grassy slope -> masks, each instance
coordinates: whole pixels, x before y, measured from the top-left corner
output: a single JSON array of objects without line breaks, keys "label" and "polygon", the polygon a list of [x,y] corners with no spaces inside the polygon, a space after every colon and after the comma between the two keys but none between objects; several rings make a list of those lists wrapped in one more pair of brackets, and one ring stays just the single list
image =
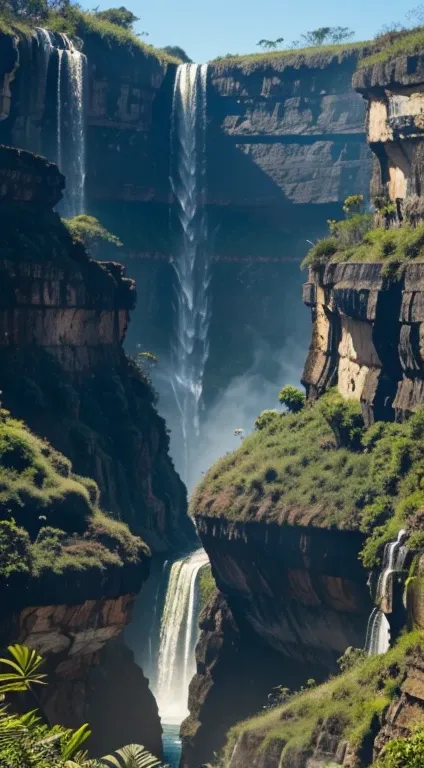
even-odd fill
[{"label": "grassy slope", "polygon": [[94,35],[110,45],[125,46],[140,51],[147,56],[156,58],[163,64],[180,64],[180,60],[168,54],[164,51],[144,42],[133,32],[99,18],[93,13],[72,9],[71,15],[67,17],[52,11],[45,20],[37,22],[23,21],[10,14],[0,14],[0,32],[9,35],[19,33],[26,36],[31,36],[34,26],[42,26],[56,32],[63,32],[71,36],[77,36]]},{"label": "grassy slope", "polygon": [[403,32],[393,34],[384,47],[380,50],[359,60],[358,67],[363,68],[377,64],[383,63],[404,54],[411,55],[424,52],[424,27],[418,27],[411,30],[406,30]]},{"label": "grassy slope", "polygon": [[219,517],[236,521],[262,521],[344,529],[360,529],[369,534],[364,550],[365,565],[374,564],[384,542],[393,539],[407,519],[414,528],[414,516],[424,504],[424,491],[421,483],[424,476],[424,412],[418,412],[407,424],[379,423],[363,431],[361,449],[356,451],[335,445],[332,431],[322,414],[322,405],[340,397],[331,392],[314,405],[308,405],[296,416],[273,413],[265,426],[248,436],[237,450],[219,460],[209,471],[194,492],[191,503],[191,512],[198,516]]},{"label": "grassy slope", "polygon": [[304,66],[325,67],[334,59],[341,63],[345,58],[355,54],[359,56],[369,51],[371,43],[361,42],[354,43],[350,42],[345,44],[329,45],[299,49],[280,50],[240,55],[230,55],[216,58],[211,63],[215,70],[224,69],[228,67],[236,67],[247,74],[254,70],[271,66],[276,69],[283,69],[287,67],[297,68]]},{"label": "grassy slope", "polygon": [[373,719],[380,716],[398,692],[408,659],[414,651],[421,651],[424,646],[424,633],[416,631],[401,638],[397,645],[386,654],[370,657],[351,670],[313,689],[292,697],[286,704],[237,725],[229,733],[225,755],[230,756],[239,737],[246,732],[251,732],[260,737],[260,752],[273,744],[280,745],[283,755],[281,767],[297,764],[295,757],[313,745],[323,721],[327,721],[333,733],[339,733],[341,738],[359,747],[370,731]]},{"label": "grassy slope", "polygon": [[99,509],[99,489],[93,480],[73,474],[70,461],[44,441],[32,434],[23,423],[9,417],[6,411],[0,411],[0,576],[9,579],[17,572],[27,571],[30,576],[38,577],[47,572],[58,574],[106,570],[110,565],[120,568],[128,564],[137,564],[148,552],[148,548],[141,540],[130,533],[126,525],[112,519]]}]

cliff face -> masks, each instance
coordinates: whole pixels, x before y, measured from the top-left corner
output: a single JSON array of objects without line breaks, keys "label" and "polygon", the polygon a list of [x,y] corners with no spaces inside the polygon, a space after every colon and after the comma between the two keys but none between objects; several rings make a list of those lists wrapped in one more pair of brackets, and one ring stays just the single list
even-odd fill
[{"label": "cliff face", "polygon": [[370,155],[364,140],[364,109],[360,98],[351,88],[351,78],[357,62],[357,54],[335,55],[318,53],[307,57],[295,53],[263,63],[259,57],[255,60],[231,58],[210,64],[209,108],[211,115],[208,144],[210,171],[210,202],[231,205],[321,204],[338,203],[354,190],[367,189]]},{"label": "cliff face", "polygon": [[[182,725],[183,765],[191,768],[211,758],[213,753],[223,745],[226,732],[231,725],[263,707],[272,688],[280,684],[297,690],[309,677],[320,681],[337,670],[337,660],[348,646],[363,647],[365,632],[372,605],[366,582],[368,577],[357,559],[364,538],[358,533],[285,525],[272,525],[265,522],[239,523],[197,516],[198,532],[211,561],[213,574],[221,596],[216,605],[208,607],[201,622],[202,633],[197,650],[197,673],[191,684],[189,702],[190,716]],[[217,719],[223,725],[217,729],[211,726]]]},{"label": "cliff face", "polygon": [[89,475],[98,482],[102,493],[102,505],[127,522],[157,551],[182,547],[194,539],[193,528],[186,515],[185,489],[175,472],[168,454],[168,438],[163,421],[156,412],[150,387],[123,353],[122,344],[135,294],[134,283],[123,276],[123,267],[113,264],[99,264],[88,259],[81,246],[75,245],[57,215],[49,207],[59,199],[63,179],[54,167],[26,153],[3,149],[0,154],[3,204],[3,239],[0,258],[1,281],[0,308],[2,373],[0,377],[4,404],[73,460],[75,472]]}]

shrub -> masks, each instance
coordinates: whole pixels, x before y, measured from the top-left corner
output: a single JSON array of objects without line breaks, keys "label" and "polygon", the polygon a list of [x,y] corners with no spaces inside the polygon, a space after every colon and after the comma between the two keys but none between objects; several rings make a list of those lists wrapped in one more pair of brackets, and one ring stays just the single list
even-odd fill
[{"label": "shrub", "polygon": [[361,411],[360,402],[353,400],[346,400],[337,392],[333,390],[328,397],[320,402],[321,412],[333,431],[338,447],[344,447],[354,450],[359,450],[364,425]]},{"label": "shrub", "polygon": [[262,430],[269,427],[273,425],[277,426],[281,418],[281,414],[279,414],[277,410],[268,409],[270,410],[265,410],[259,415],[255,421],[255,430]]},{"label": "shrub", "polygon": [[375,764],[376,768],[421,768],[424,764],[424,729],[420,727],[417,731],[407,738],[397,738],[390,741],[385,745]]},{"label": "shrub", "polygon": [[18,527],[13,520],[0,520],[0,584],[4,581],[9,582],[9,580],[15,581],[18,577],[22,582],[22,577],[26,577],[30,573],[32,562],[30,539],[27,532],[22,528]]},{"label": "shrub", "polygon": [[310,250],[302,263],[302,268],[313,265],[325,264],[338,252],[338,243],[336,237],[328,237],[318,241]]},{"label": "shrub", "polygon": [[81,214],[70,219],[64,219],[63,221],[71,234],[74,241],[82,243],[92,257],[98,257],[101,250],[106,248],[105,258],[109,255],[113,256],[118,249],[122,247],[122,243],[119,238],[114,235],[110,232],[101,224],[97,218],[85,214]]},{"label": "shrub", "polygon": [[305,394],[298,389],[292,386],[288,385],[282,388],[278,396],[279,401],[283,404],[290,413],[298,413],[304,406],[306,398]]}]

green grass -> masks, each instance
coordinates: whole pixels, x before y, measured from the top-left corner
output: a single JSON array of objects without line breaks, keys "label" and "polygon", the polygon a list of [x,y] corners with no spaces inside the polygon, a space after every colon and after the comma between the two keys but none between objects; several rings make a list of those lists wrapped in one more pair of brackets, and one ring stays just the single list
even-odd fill
[{"label": "green grass", "polygon": [[212,573],[210,565],[206,565],[200,570],[199,581],[199,590],[201,606],[202,608],[208,604],[214,598],[217,593],[216,585]]},{"label": "green grass", "polygon": [[402,32],[392,35],[393,40],[388,40],[387,44],[382,47],[382,50],[360,59],[358,63],[358,68],[363,68],[383,63],[389,60],[395,59],[397,56],[406,54],[411,55],[424,51],[424,27],[419,27],[411,30],[406,30]]},{"label": "green grass", "polygon": [[126,525],[112,519],[99,509],[99,489],[93,480],[73,474],[71,463],[47,443],[31,433],[23,423],[12,418],[4,411],[0,411],[0,577],[7,580],[18,575],[26,574],[36,578],[46,572],[62,574],[66,571],[105,571],[112,566],[118,568],[139,563],[148,553],[148,548],[139,538],[132,535]]},{"label": "green grass", "polygon": [[215,68],[236,67],[246,73],[263,67],[272,66],[277,68],[291,66],[298,67],[304,65],[316,66],[317,59],[327,60],[329,64],[335,56],[340,63],[345,58],[355,54],[359,55],[368,50],[371,43],[363,42],[348,43],[295,49],[277,50],[240,55],[238,54],[219,57],[210,62]]},{"label": "green grass", "polygon": [[338,229],[336,234],[318,241],[310,250],[303,262],[302,267],[312,266],[334,262],[384,262],[386,270],[409,261],[424,261],[424,223],[414,227],[407,225],[398,228],[386,229],[380,228],[370,229],[364,233],[359,230],[359,242],[349,242],[348,231],[349,226],[352,232],[356,221],[362,221],[364,227],[366,216],[371,226],[369,215],[359,214],[355,217],[337,223]]},{"label": "green grass", "polygon": [[[415,651],[420,653],[424,645],[424,632],[416,631],[403,636],[394,648],[382,655],[368,658],[350,670],[311,690],[295,695],[284,705],[241,723],[230,730],[225,752],[227,757],[233,752],[237,740],[244,734],[253,733],[258,739],[258,752],[264,752],[270,744],[280,745],[282,754],[279,765],[283,768],[296,764],[300,756],[316,745],[316,738],[322,725],[327,725],[332,733],[359,748],[371,730],[376,717],[381,720],[382,713],[398,693],[408,661]],[[410,722],[411,729],[415,723]]]},{"label": "green grass", "polygon": [[[345,402],[337,393],[329,392],[315,404],[308,404],[299,414],[291,415],[276,412],[258,429],[245,438],[237,450],[221,459],[212,467],[193,493],[190,510],[195,516],[218,517],[236,521],[259,521],[342,529],[361,530],[368,535],[363,552],[364,564],[368,567],[377,564],[384,543],[396,537],[397,532],[408,523],[412,531],[419,528],[414,521],[424,503],[424,411],[419,411],[405,424],[378,423],[353,436],[359,443],[359,450],[337,446],[335,434],[323,414],[328,406]],[[359,409],[359,404],[352,400],[352,405]]]},{"label": "green grass", "polygon": [[19,33],[30,36],[35,26],[42,26],[55,32],[63,32],[71,36],[83,38],[90,35],[95,36],[110,46],[115,45],[142,52],[146,56],[153,57],[163,64],[177,64],[181,63],[179,59],[143,41],[133,32],[103,19],[99,18],[92,12],[80,10],[71,5],[69,9],[65,14],[51,10],[46,19],[35,21],[28,18],[25,22],[10,13],[2,12],[0,16],[0,32],[9,35]]}]

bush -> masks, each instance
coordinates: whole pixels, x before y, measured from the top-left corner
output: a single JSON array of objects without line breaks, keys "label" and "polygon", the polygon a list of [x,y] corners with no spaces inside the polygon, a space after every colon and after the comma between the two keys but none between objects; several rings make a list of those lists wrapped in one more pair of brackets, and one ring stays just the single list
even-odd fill
[{"label": "bush", "polygon": [[18,527],[14,521],[0,520],[0,584],[6,582],[12,581],[13,584],[17,579],[21,582],[23,577],[27,577],[30,573],[32,564],[31,545],[30,539],[27,532],[22,528]]},{"label": "bush", "polygon": [[271,429],[274,424],[276,427],[281,419],[281,415],[277,410],[268,409],[270,410],[265,410],[259,415],[255,421],[255,430],[261,430],[271,427]]},{"label": "bush", "polygon": [[85,214],[81,214],[70,219],[64,219],[63,221],[75,242],[83,243],[92,258],[97,258],[102,248],[107,250],[103,258],[106,258],[111,255],[114,256],[116,251],[123,246],[119,238],[114,235],[101,225],[97,218]]},{"label": "bush", "polygon": [[292,386],[288,385],[282,388],[278,396],[279,401],[283,404],[290,413],[298,413],[304,406],[306,398],[305,394],[298,389]]},{"label": "bush", "polygon": [[360,404],[357,400],[346,400],[337,392],[333,390],[328,397],[320,402],[320,409],[325,419],[333,431],[336,441],[338,447],[345,447],[351,450],[358,450],[361,445],[361,439],[364,427]]},{"label": "bush", "polygon": [[421,768],[424,764],[424,730],[421,726],[414,734],[406,738],[399,738],[389,741],[384,747],[375,764],[376,768]]},{"label": "bush", "polygon": [[302,268],[313,265],[325,264],[338,252],[338,243],[336,237],[328,237],[318,241],[310,250],[302,263]]}]

